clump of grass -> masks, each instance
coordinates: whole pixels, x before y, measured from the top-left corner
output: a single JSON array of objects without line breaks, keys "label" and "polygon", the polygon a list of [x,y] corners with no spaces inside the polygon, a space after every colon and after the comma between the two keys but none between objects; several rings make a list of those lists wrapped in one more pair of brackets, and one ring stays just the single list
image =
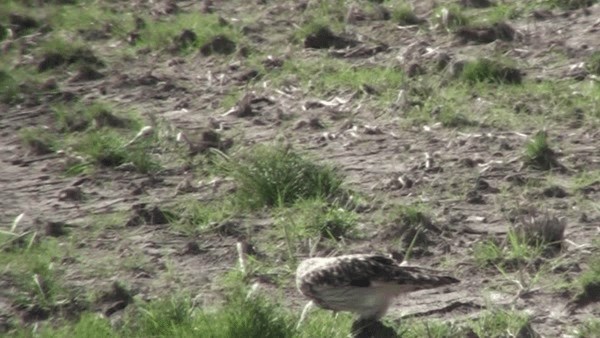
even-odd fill
[{"label": "clump of grass", "polygon": [[107,333],[107,336],[146,337],[223,337],[255,337],[278,338],[292,337],[296,336],[293,318],[283,309],[262,297],[256,295],[247,299],[242,291],[237,291],[228,297],[222,306],[213,310],[200,308],[193,303],[189,295],[178,295],[149,302],[144,304],[140,304],[127,315],[123,327],[119,328],[110,326],[110,322],[106,319],[88,314],[83,315],[77,323],[57,330],[49,327],[42,331],[42,335],[54,336],[59,332],[82,333],[86,336],[96,336],[100,332]]},{"label": "clump of grass", "polygon": [[140,38],[138,46],[143,48],[162,49],[169,46],[173,46],[173,42],[186,30],[191,33],[189,39],[185,39],[185,43],[178,46],[180,52],[187,53],[204,45],[217,36],[222,36],[234,42],[238,40],[239,34],[231,25],[223,24],[216,15],[195,12],[175,15],[168,20],[162,20],[149,23],[140,31]]},{"label": "clump of grass", "polygon": [[86,65],[103,67],[104,63],[93,53],[94,52],[78,40],[60,36],[57,35],[49,39],[45,40],[38,52],[41,60],[37,67],[39,72],[43,72],[65,65]]},{"label": "clump of grass", "polygon": [[109,167],[115,167],[125,163],[128,157],[128,151],[124,146],[125,142],[117,133],[109,131],[94,131],[85,135],[78,143],[74,145],[74,149],[91,157],[93,161],[102,166]]},{"label": "clump of grass", "polygon": [[[122,134],[131,135],[141,125],[137,118],[130,112],[123,112],[115,115],[110,105],[100,102],[94,102],[86,104],[80,103],[53,106],[55,121],[53,125],[45,128],[28,128],[21,131],[22,142],[32,150],[35,154],[40,155],[51,153],[60,149],[65,150],[69,158],[81,155],[79,160],[64,160],[66,174],[77,174],[94,169],[94,165],[106,167],[116,167],[130,162],[135,170],[142,173],[149,173],[157,170],[161,167],[152,154],[156,137],[151,136],[139,138],[134,144],[127,144],[128,139]],[[69,154],[72,150],[76,154]]]},{"label": "clump of grass", "polygon": [[[62,322],[58,325],[52,326],[48,325],[44,325],[39,328],[35,334],[35,336],[48,338],[55,337],[113,337],[117,334],[112,327],[110,321],[103,316],[97,313],[84,312],[79,318],[76,323],[67,322],[67,321]],[[21,328],[16,336],[25,337],[30,337],[32,334],[28,328]]]},{"label": "clump of grass", "polygon": [[10,247],[3,247],[0,257],[0,264],[5,267],[4,272],[8,281],[17,287],[17,292],[13,293],[15,303],[24,310],[31,310],[43,316],[50,316],[50,311],[58,307],[58,301],[67,295],[67,291],[60,280],[61,273],[57,262],[61,254],[57,243],[53,239],[47,238],[39,240],[35,233],[21,236],[22,242],[12,242]]},{"label": "clump of grass", "polygon": [[550,146],[548,139],[548,133],[542,129],[536,133],[529,142],[527,142],[525,150],[525,163],[533,168],[541,170],[549,170],[553,168],[560,167],[556,159],[556,155]]},{"label": "clump of grass", "polygon": [[55,128],[61,133],[84,131],[92,128],[96,129],[105,128],[116,128],[136,130],[140,128],[141,123],[134,118],[132,113],[125,112],[118,115],[112,112],[115,110],[107,103],[95,101],[95,102],[85,104],[81,102],[74,104],[62,104],[54,106],[52,109],[55,115]]},{"label": "clump of grass", "polygon": [[209,230],[209,226],[226,220],[232,216],[234,212],[234,206],[229,200],[204,203],[190,199],[177,204],[174,208],[173,214],[177,216],[170,222],[175,228],[179,228],[186,232],[197,233]]},{"label": "clump of grass", "polygon": [[586,61],[588,71],[593,74],[595,75],[599,75],[600,77],[600,51],[594,51],[588,58],[587,63]]},{"label": "clump of grass", "polygon": [[57,30],[61,30],[73,33],[85,33],[90,30],[101,29],[112,35],[124,38],[128,32],[132,31],[134,27],[133,15],[125,11],[117,11],[109,7],[111,5],[102,4],[86,1],[82,3],[77,3],[73,0],[73,5],[65,4],[50,13],[48,19],[51,25]]},{"label": "clump of grass", "polygon": [[493,310],[483,314],[481,317],[471,322],[470,326],[473,332],[478,337],[500,338],[510,336],[516,337],[519,336],[532,336],[534,332],[529,325],[530,319],[528,315],[522,312],[502,310]]},{"label": "clump of grass", "polygon": [[0,42],[2,42],[8,35],[8,31],[3,24],[0,23]]},{"label": "clump of grass", "polygon": [[438,119],[444,127],[452,128],[456,128],[473,126],[477,123],[468,118],[463,114],[452,109],[445,108],[439,113]]},{"label": "clump of grass", "polygon": [[310,35],[314,34],[323,29],[329,29],[334,32],[342,31],[344,26],[344,18],[347,11],[345,1],[337,0],[331,1],[322,1],[317,3],[307,10],[308,15],[303,21],[301,28],[294,33],[293,39],[297,42],[303,40]]},{"label": "clump of grass", "polygon": [[575,190],[579,192],[584,192],[588,188],[595,185],[600,179],[600,170],[590,170],[588,171],[584,171],[578,174],[572,179],[572,183]]},{"label": "clump of grass", "polygon": [[339,206],[330,204],[322,198],[315,199],[310,199],[297,202],[291,210],[286,210],[287,216],[283,218],[287,224],[282,224],[283,227],[293,227],[296,235],[301,238],[322,237],[338,240],[354,231],[359,216],[354,212]]},{"label": "clump of grass", "polygon": [[322,236],[335,239],[339,239],[351,233],[357,222],[357,215],[353,212],[340,207],[325,207],[324,213],[315,215],[308,227],[311,228]]},{"label": "clump of grass", "polygon": [[285,312],[279,307],[259,296],[252,297],[248,300],[242,297],[246,295],[234,295],[229,301],[229,305],[223,313],[222,318],[228,325],[225,326],[227,334],[224,336],[233,337],[249,336],[278,338],[276,337],[290,337],[294,335],[294,328],[293,323],[286,316]]},{"label": "clump of grass", "polygon": [[299,332],[296,333],[295,337],[304,338],[323,337],[340,338],[344,338],[348,337],[353,321],[353,317],[347,313],[340,313],[336,316],[332,316],[330,311],[317,309],[315,311],[311,311],[305,322],[303,322]]},{"label": "clump of grass", "polygon": [[76,322],[62,322],[60,326],[54,325],[41,325],[34,327],[21,327],[11,333],[17,336],[31,337],[34,329],[36,336],[45,337],[67,336],[78,337],[103,337],[116,336],[139,337],[203,337],[226,338],[232,337],[301,338],[324,337],[339,338],[348,337],[353,316],[344,313],[333,317],[330,312],[317,309],[311,312],[307,319],[299,329],[294,328],[299,316],[262,295],[260,289],[249,297],[247,289],[238,285],[226,296],[222,305],[210,308],[199,307],[189,296],[183,294],[162,298],[145,303],[137,302],[127,308],[122,325],[116,326],[111,324],[108,318],[87,312],[83,313]]},{"label": "clump of grass", "polygon": [[581,324],[578,328],[574,330],[573,334],[578,338],[600,337],[600,319],[588,319]]},{"label": "clump of grass", "polygon": [[499,244],[497,240],[491,239],[487,239],[483,241],[476,243],[473,249],[473,255],[475,260],[479,266],[484,266],[497,264],[503,260],[503,250],[501,244]]},{"label": "clump of grass", "polygon": [[113,113],[114,109],[108,104],[101,102],[86,103],[79,102],[72,104],[62,104],[52,107],[55,117],[55,123],[47,132],[52,142],[49,149],[53,151],[59,149],[73,151],[78,155],[82,155],[85,161],[67,162],[65,169],[68,174],[77,174],[93,169],[95,165],[106,167],[116,167],[130,162],[136,171],[143,173],[155,172],[160,166],[153,156],[152,151],[154,147],[155,137],[144,137],[132,144],[128,144],[129,139],[123,134],[132,136],[134,130],[136,133],[141,124],[132,112],[125,112]]},{"label": "clump of grass", "polygon": [[412,25],[416,25],[420,24],[424,21],[415,14],[413,8],[408,4],[401,4],[393,9],[391,14],[392,20],[402,26]]},{"label": "clump of grass", "polygon": [[545,245],[540,243],[530,244],[528,240],[518,234],[516,230],[511,228],[508,232],[505,240],[501,242],[493,239],[489,239],[476,243],[473,249],[473,255],[476,262],[479,266],[497,266],[503,269],[509,268],[510,269],[535,263],[542,255],[546,249]]},{"label": "clump of grass", "polygon": [[405,76],[401,71],[395,70],[388,67],[357,67],[342,63],[333,66],[332,73],[326,68],[321,70],[322,74],[320,80],[314,81],[316,90],[320,84],[324,90],[329,90],[343,88],[349,88],[355,90],[361,90],[366,85],[374,87],[377,91],[381,85],[383,90],[379,94],[382,100],[386,98],[391,98],[388,88],[397,88],[404,82]]},{"label": "clump of grass", "polygon": [[84,44],[79,40],[73,40],[69,38],[57,35],[44,41],[44,42],[40,47],[40,52],[47,53],[56,53],[64,56],[68,58],[69,56],[74,55],[80,50],[85,48],[85,44]]},{"label": "clump of grass", "polygon": [[6,70],[0,69],[0,101],[9,104],[14,102],[18,99],[19,89],[18,83],[10,73]]},{"label": "clump of grass", "polygon": [[587,303],[596,301],[600,300],[600,259],[594,258],[589,264],[588,269],[579,276],[576,281],[576,286],[579,291],[575,298],[578,303]]},{"label": "clump of grass", "polygon": [[53,152],[57,149],[58,145],[58,140],[57,136],[50,132],[48,129],[38,127],[36,128],[25,128],[20,131],[21,139],[26,146],[36,155],[41,155],[48,154]]},{"label": "clump of grass", "polygon": [[79,138],[71,145],[76,152],[86,155],[91,159],[92,163],[104,167],[117,167],[126,163],[132,163],[137,171],[144,173],[155,171],[160,165],[154,160],[149,152],[152,140],[143,140],[139,143],[132,146],[126,146],[126,140],[116,131],[112,129],[101,129],[91,131],[83,135]]},{"label": "clump of grass", "polygon": [[175,336],[182,336],[185,332],[189,332],[193,331],[194,319],[193,317],[195,308],[189,296],[176,295],[170,298],[162,299],[145,304],[140,304],[135,314],[133,324],[123,330],[134,336],[157,336],[162,337],[170,335]]},{"label": "clump of grass", "polygon": [[332,58],[323,59],[295,60],[286,61],[273,81],[278,85],[287,84],[292,78],[295,83],[299,82],[306,90],[321,95],[338,93],[342,90],[349,90],[362,91],[365,86],[373,87],[378,93],[373,96],[383,104],[395,99],[398,94],[397,88],[405,82],[405,76],[403,72],[388,66],[358,67],[346,61]]},{"label": "clump of grass", "polygon": [[430,320],[424,321],[418,320],[420,321],[411,321],[402,324],[398,330],[400,337],[407,338],[422,338],[420,337],[437,338],[460,337],[465,336],[464,329],[451,323],[444,322],[437,320]]},{"label": "clump of grass", "polygon": [[433,225],[431,220],[421,205],[409,205],[407,206],[400,206],[390,213],[396,216],[394,218],[401,231],[403,241],[407,243],[411,243],[415,240],[421,242],[427,239],[425,234]]},{"label": "clump of grass", "polygon": [[462,79],[470,83],[475,83],[484,82],[504,84],[520,84],[522,79],[519,70],[487,58],[481,58],[476,60],[468,62],[465,64],[460,75]]},{"label": "clump of grass", "polygon": [[443,7],[439,8],[435,11],[434,20],[437,24],[447,30],[452,31],[458,28],[465,26],[469,24],[469,18],[465,15],[460,6],[456,5],[450,5],[452,6]]},{"label": "clump of grass", "polygon": [[290,205],[299,200],[303,199],[332,197],[341,192],[342,178],[333,168],[315,163],[291,149],[280,146],[256,146],[251,149],[226,160],[223,167],[237,184],[236,196],[240,206],[252,209],[256,209],[261,207],[284,206]]},{"label": "clump of grass", "polygon": [[330,27],[330,22],[325,18],[315,18],[304,23],[299,29],[295,31],[294,35],[294,39],[297,42],[304,41],[308,36],[317,34],[321,31],[327,30],[330,31],[334,31]]},{"label": "clump of grass", "polygon": [[493,6],[484,18],[488,24],[503,22],[516,19],[521,16],[523,10],[517,6],[513,4],[497,4]]}]

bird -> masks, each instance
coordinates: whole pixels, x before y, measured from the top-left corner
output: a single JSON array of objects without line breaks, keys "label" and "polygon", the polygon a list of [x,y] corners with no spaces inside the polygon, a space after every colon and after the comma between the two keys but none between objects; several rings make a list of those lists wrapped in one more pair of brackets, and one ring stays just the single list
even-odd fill
[{"label": "bird", "polygon": [[461,282],[452,276],[445,275],[439,271],[416,266],[401,265],[393,258],[377,254],[351,254],[334,257],[315,257],[304,260],[298,265],[296,272],[296,284],[299,292],[310,300],[305,306],[300,318],[298,326],[303,322],[309,309],[314,305],[324,309],[331,310],[335,313],[342,311],[350,312],[358,315],[357,322],[375,322],[385,315],[393,299],[402,294],[419,290],[435,288]]}]

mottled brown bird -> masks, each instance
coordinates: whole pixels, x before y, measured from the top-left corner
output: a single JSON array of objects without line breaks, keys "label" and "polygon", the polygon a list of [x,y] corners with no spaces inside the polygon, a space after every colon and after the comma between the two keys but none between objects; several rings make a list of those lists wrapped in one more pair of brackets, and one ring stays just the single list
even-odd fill
[{"label": "mottled brown bird", "polygon": [[414,266],[404,266],[399,264],[391,258],[382,255],[366,254],[355,254],[334,257],[320,258],[309,258],[300,263],[296,272],[296,281],[298,289],[302,294],[311,300],[304,309],[299,324],[303,321],[309,308],[314,304],[324,309],[339,311],[347,311],[358,315],[358,321],[371,320],[377,320],[385,314],[393,299],[401,294],[419,290],[439,287],[460,282],[456,278],[444,275],[438,271]]}]

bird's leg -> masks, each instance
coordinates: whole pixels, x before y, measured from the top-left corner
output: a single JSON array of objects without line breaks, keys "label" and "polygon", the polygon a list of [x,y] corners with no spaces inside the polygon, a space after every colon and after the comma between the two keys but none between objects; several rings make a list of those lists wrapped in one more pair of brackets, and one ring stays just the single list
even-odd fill
[{"label": "bird's leg", "polygon": [[299,329],[302,323],[305,319],[308,312],[312,307],[314,305],[313,301],[309,301],[305,306],[301,314],[300,318],[296,327],[296,329]]},{"label": "bird's leg", "polygon": [[353,322],[351,330],[351,337],[357,338],[360,337],[380,337],[399,338],[400,336],[396,333],[394,329],[385,325],[376,318],[358,318]]}]

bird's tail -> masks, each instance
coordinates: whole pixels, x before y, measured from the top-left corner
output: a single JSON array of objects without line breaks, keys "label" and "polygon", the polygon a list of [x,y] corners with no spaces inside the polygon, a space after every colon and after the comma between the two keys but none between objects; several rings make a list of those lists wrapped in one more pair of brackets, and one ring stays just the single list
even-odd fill
[{"label": "bird's tail", "polygon": [[460,280],[451,276],[445,275],[441,272],[418,267],[402,266],[396,270],[395,278],[399,284],[413,284],[416,290],[423,289],[434,288],[452,284],[460,283]]}]

